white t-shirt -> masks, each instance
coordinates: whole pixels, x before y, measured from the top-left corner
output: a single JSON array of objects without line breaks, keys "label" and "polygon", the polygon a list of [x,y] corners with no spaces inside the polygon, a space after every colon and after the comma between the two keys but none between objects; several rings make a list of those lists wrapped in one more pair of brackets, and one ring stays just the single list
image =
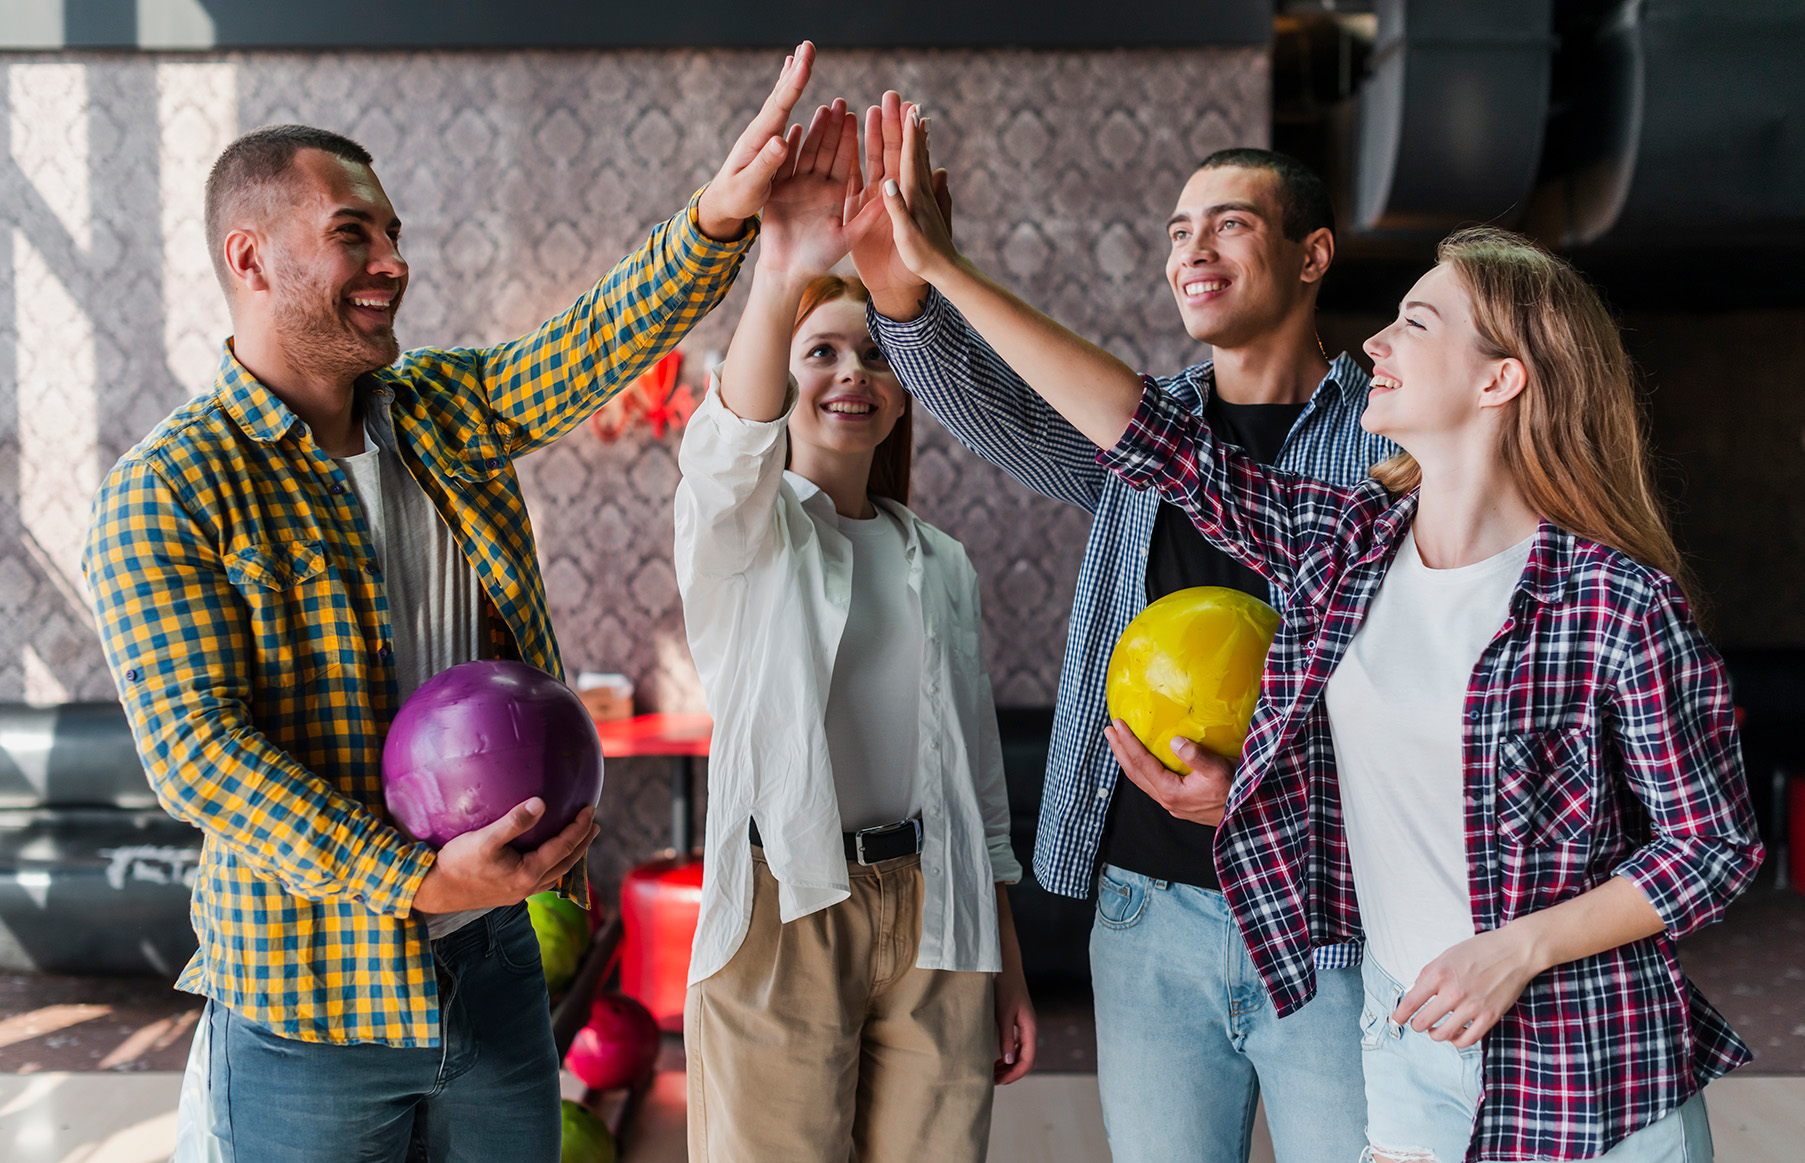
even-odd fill
[{"label": "white t-shirt", "polygon": [[1463,713],[1474,667],[1507,618],[1510,597],[1527,563],[1533,537],[1483,561],[1455,569],[1433,570],[1423,565],[1412,534],[1406,536],[1347,653],[1328,682],[1324,696],[1334,746],[1343,814],[1367,951],[1394,979],[1409,985],[1436,956],[1474,934],[1468,881],[1463,760]]},{"label": "white t-shirt", "polygon": [[839,643],[824,721],[843,831],[895,822],[919,813],[915,785],[923,636],[920,604],[910,591],[907,537],[897,518],[880,509],[877,516],[865,521],[838,516],[837,526],[852,544],[853,564],[847,621]]},{"label": "white t-shirt", "polygon": [[[399,701],[404,701],[434,675],[451,666],[478,658],[482,632],[481,584],[445,522],[398,454],[387,408],[372,401],[366,419],[366,452],[336,460],[349,480],[369,530],[386,593]],[[437,940],[489,911],[485,909],[427,916],[430,937]]]}]

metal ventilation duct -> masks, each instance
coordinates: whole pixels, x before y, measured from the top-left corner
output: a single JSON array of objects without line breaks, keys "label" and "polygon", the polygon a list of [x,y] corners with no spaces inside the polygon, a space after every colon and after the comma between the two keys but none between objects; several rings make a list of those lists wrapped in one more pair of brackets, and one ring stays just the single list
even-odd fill
[{"label": "metal ventilation duct", "polygon": [[1664,243],[1681,238],[1718,247],[1805,243],[1805,66],[1805,3],[1795,0],[1630,0],[1608,9],[1602,22],[1571,37],[1559,64],[1564,109],[1550,123],[1544,186],[1538,191],[1532,223],[1539,232],[1564,246],[1596,242],[1608,247]]},{"label": "metal ventilation duct", "polygon": [[1551,0],[1378,0],[1378,35],[1368,64],[1370,74],[1358,97],[1353,184],[1354,229],[1359,233],[1438,232],[1474,220],[1513,220],[1522,213],[1538,172],[1548,107],[1553,49]]}]

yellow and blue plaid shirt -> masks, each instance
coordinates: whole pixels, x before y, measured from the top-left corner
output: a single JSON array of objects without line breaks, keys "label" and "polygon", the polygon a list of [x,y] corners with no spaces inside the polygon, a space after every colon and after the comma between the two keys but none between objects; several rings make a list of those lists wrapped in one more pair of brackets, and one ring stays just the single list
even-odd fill
[{"label": "yellow and blue plaid shirt", "polygon": [[[228,342],[213,391],[180,408],[116,465],[96,497],[83,563],[104,647],[153,787],[167,810],[206,832],[191,912],[200,947],[177,983],[285,1036],[315,1042],[432,1046],[439,1040],[437,984],[424,920],[411,914],[411,901],[435,854],[391,825],[382,804],[379,754],[397,703],[389,615],[372,541],[345,476],[296,416],[237,361]],[[499,651],[561,674],[526,506],[511,461],[562,436],[671,349],[724,296],[755,233],[721,244],[700,233],[696,197],[569,309],[525,337],[490,348],[412,351],[357,383],[362,398],[389,404],[401,457],[456,535],[483,588]]]}]

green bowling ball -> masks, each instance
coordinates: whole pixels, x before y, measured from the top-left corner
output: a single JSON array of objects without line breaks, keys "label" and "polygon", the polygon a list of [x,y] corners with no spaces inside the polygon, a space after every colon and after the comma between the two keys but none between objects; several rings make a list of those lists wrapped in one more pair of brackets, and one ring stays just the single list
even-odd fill
[{"label": "green bowling ball", "polygon": [[616,1163],[617,1155],[613,1138],[603,1121],[582,1105],[567,1098],[561,1104],[561,1126],[562,1130],[560,1163]]}]

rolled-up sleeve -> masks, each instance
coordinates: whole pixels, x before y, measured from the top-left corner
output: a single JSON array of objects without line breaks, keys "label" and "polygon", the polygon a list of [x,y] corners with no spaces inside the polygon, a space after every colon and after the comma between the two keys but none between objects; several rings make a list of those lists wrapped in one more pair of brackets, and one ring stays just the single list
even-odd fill
[{"label": "rolled-up sleeve", "polygon": [[407,916],[415,892],[436,858],[428,846],[414,842],[308,770],[256,728],[249,711],[250,632],[238,596],[214,547],[181,503],[177,492],[148,464],[128,462],[117,468],[96,497],[84,565],[104,649],[152,786],[166,811],[203,829],[261,875],[308,900],[346,899],[384,916]]},{"label": "rolled-up sleeve", "polygon": [[1734,712],[1725,665],[1697,628],[1674,584],[1663,577],[1652,602],[1629,632],[1624,664],[1613,691],[1613,710],[1625,778],[1647,813],[1653,837],[1613,871],[1637,885],[1660,915],[1670,937],[1678,939],[1720,919],[1727,905],[1750,883],[1763,859],[1734,721]]},{"label": "rolled-up sleeve", "polygon": [[797,387],[792,376],[783,413],[771,422],[746,421],[732,412],[721,399],[718,375],[686,427],[677,458],[681,476],[675,499],[675,567],[681,589],[697,578],[733,576],[747,569],[772,533],[778,492],[782,479],[788,419],[797,399]]}]

